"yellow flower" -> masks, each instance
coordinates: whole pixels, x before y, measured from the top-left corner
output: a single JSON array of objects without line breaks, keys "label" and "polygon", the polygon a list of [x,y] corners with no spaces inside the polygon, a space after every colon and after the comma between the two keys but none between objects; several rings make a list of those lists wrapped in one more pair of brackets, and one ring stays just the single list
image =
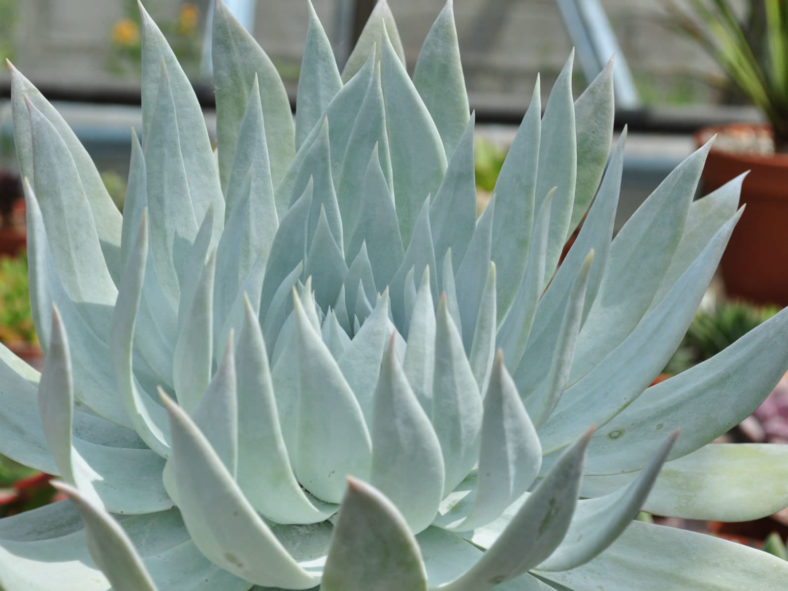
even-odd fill
[{"label": "yellow flower", "polygon": [[140,41],[140,34],[138,25],[132,19],[124,18],[115,23],[112,29],[112,41],[119,46],[130,47],[138,45]]},{"label": "yellow flower", "polygon": [[180,34],[187,35],[193,32],[198,24],[200,13],[199,9],[195,4],[189,3],[184,3],[181,7],[178,20],[178,30]]}]

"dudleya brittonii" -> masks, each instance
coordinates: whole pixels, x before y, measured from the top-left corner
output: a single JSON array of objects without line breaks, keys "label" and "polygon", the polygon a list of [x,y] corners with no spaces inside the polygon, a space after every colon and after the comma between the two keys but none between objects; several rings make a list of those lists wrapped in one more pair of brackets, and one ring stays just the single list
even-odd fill
[{"label": "dudleya brittonii", "polygon": [[[41,375],[1,350],[0,453],[60,477],[71,500],[0,521],[0,584],[8,591],[38,589],[197,589],[448,590],[742,588],[778,589],[788,576],[786,563],[751,549],[699,534],[632,521],[640,507],[670,516],[739,520],[765,515],[788,504],[785,447],[705,445],[755,409],[788,365],[784,312],[715,358],[659,385],[648,386],[680,342],[737,220],[738,178],[706,198],[691,202],[707,148],[690,156],[662,183],[611,243],[612,225],[622,172],[623,139],[610,151],[613,113],[610,68],[573,102],[570,62],[558,78],[542,117],[538,85],[486,211],[476,220],[472,130],[450,0],[431,29],[410,79],[387,3],[380,1],[341,75],[312,6],[295,119],[273,64],[219,1],[213,21],[218,151],[214,154],[192,89],[153,21],[143,12],[143,142],[133,136],[131,170],[123,216],[114,208],[88,156],[58,114],[19,72],[12,69],[15,137],[27,190],[32,303],[47,362]],[[564,262],[556,269],[564,241],[585,215],[582,229]]]}]

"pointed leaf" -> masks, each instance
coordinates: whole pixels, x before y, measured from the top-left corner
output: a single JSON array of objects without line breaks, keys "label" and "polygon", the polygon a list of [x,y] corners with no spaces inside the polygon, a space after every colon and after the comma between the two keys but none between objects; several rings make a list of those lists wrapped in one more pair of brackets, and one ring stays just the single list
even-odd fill
[{"label": "pointed leaf", "polygon": [[414,69],[413,82],[429,111],[442,138],[446,154],[451,155],[459,142],[465,125],[469,119],[469,108],[461,62],[452,2],[448,1],[432,25],[422,46]]},{"label": "pointed leaf", "polygon": [[[334,531],[321,583],[321,591],[347,591],[351,589],[374,589],[378,591],[427,591],[426,577],[417,542],[409,530],[405,520],[390,500],[374,488],[349,477],[347,492],[344,497]],[[365,560],[359,560],[359,556],[364,556]]]},{"label": "pointed leaf", "polygon": [[393,334],[383,356],[379,379],[375,390],[372,435],[372,465],[370,483],[391,500],[402,513],[411,531],[417,533],[429,526],[435,516],[442,497],[444,482],[444,466],[440,443],[427,415],[418,402],[396,358],[394,350],[394,339]]},{"label": "pointed leaf", "polygon": [[105,574],[116,591],[155,591],[157,588],[144,566],[131,541],[122,528],[102,507],[95,504],[76,489],[62,482],[53,482],[54,487],[68,496],[78,509],[85,524],[87,545],[92,557]]},{"label": "pointed leaf", "polygon": [[432,410],[433,387],[435,364],[435,342],[436,326],[435,313],[431,293],[429,277],[430,269],[426,267],[424,272],[411,313],[407,338],[407,344],[403,366],[403,370],[416,397],[424,409],[431,414]]},{"label": "pointed leaf", "polygon": [[405,60],[404,50],[398,32],[395,20],[386,0],[382,0],[377,2],[364,27],[342,71],[342,82],[347,83],[365,63],[368,57],[378,52],[387,38],[391,42],[399,60],[404,64]]},{"label": "pointed leaf", "polygon": [[310,0],[308,4],[309,12],[309,21],[303,57],[299,74],[295,123],[296,148],[300,147],[309,132],[322,118],[328,105],[342,86],[342,82],[329,39]]},{"label": "pointed leaf", "polygon": [[273,63],[253,38],[235,18],[229,8],[222,2],[217,2],[213,20],[212,53],[217,109],[217,132],[219,163],[223,187],[227,185],[229,172],[236,153],[240,126],[252,85],[257,75],[262,108],[266,122],[265,128],[266,142],[269,149],[270,167],[274,186],[278,185],[295,153],[295,128],[288,97],[281,79]]}]

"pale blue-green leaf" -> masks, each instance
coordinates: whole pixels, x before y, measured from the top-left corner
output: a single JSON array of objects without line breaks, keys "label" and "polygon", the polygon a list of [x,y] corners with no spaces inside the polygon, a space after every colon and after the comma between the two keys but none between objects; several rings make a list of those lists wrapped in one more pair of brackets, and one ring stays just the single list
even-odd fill
[{"label": "pale blue-green leaf", "polygon": [[335,359],[339,359],[343,352],[351,344],[351,339],[339,323],[337,316],[333,308],[328,310],[322,325],[321,330],[323,341],[329,349]]},{"label": "pale blue-green leaf", "polygon": [[[708,285],[712,278],[737,219],[737,215],[725,224],[657,306],[650,311],[621,344],[583,378],[566,389],[554,412],[539,431],[543,446],[549,453],[566,444],[577,435],[577,420],[586,421],[600,426],[604,425],[641,395],[666,364],[680,342],[698,307]],[[708,433],[707,428],[717,423],[704,420],[689,430]],[[617,429],[606,426],[603,432],[608,433]],[[638,433],[638,441],[644,441]]]},{"label": "pale blue-green leaf", "polygon": [[460,335],[448,312],[446,298],[441,297],[436,318],[435,362],[431,417],[443,451],[446,473],[444,493],[448,493],[464,479],[478,460],[482,422],[482,399],[471,368],[465,353]]},{"label": "pale blue-green leaf", "polygon": [[452,262],[452,254],[450,248],[446,253],[442,263],[441,279],[440,288],[441,297],[445,296],[447,301],[447,308],[452,319],[458,331],[462,334],[462,325],[455,278]]},{"label": "pale blue-green leaf", "polygon": [[[527,497],[505,528],[491,544],[481,543],[487,550],[475,564],[459,578],[445,587],[446,591],[489,590],[497,584],[521,575],[541,562],[551,554],[565,536],[575,509],[580,480],[582,476],[585,450],[592,431],[589,431],[567,450],[553,468]],[[476,543],[479,531],[475,531],[471,539]]]},{"label": "pale blue-green leaf", "polygon": [[494,214],[497,205],[493,198],[479,219],[469,245],[463,257],[456,274],[456,284],[462,330],[462,340],[466,351],[470,352],[473,339],[473,333],[477,316],[488,275],[491,257],[492,234]]},{"label": "pale blue-green leaf", "polygon": [[167,72],[162,63],[160,71],[160,81],[157,88],[155,109],[150,116],[152,120],[148,134],[143,137],[146,169],[147,192],[150,217],[150,244],[153,267],[169,303],[175,310],[179,300],[183,266],[190,247],[197,233],[199,222],[189,191],[186,169],[182,153],[181,139],[177,130],[177,114]]},{"label": "pale blue-green leaf", "polygon": [[356,300],[356,307],[354,311],[353,322],[353,329],[352,333],[356,334],[360,331],[362,323],[369,317],[373,310],[372,304],[366,297],[363,287],[359,284],[358,286]]},{"label": "pale blue-green leaf", "polygon": [[573,383],[587,373],[628,336],[652,303],[661,279],[668,268],[682,234],[689,206],[694,195],[708,149],[708,145],[689,157],[666,178],[621,229],[611,245],[605,271],[598,292],[579,337],[572,375]]},{"label": "pale blue-green leaf", "polygon": [[571,233],[583,219],[596,193],[606,165],[612,141],[614,117],[614,78],[613,71],[614,61],[612,58],[574,103],[576,127],[577,157],[577,175],[573,209],[569,227]]},{"label": "pale blue-green leaf", "polygon": [[295,126],[296,149],[300,146],[308,133],[322,118],[330,102],[342,87],[342,82],[333,52],[330,41],[315,11],[311,1],[308,1],[309,22],[301,67],[299,72]]},{"label": "pale blue-green leaf", "polygon": [[467,531],[489,523],[497,518],[528,489],[538,474],[541,464],[541,447],[537,434],[513,381],[503,365],[503,355],[499,351],[490,380],[490,384],[485,397],[478,471],[478,478],[472,507],[468,513],[450,525],[451,529]]},{"label": "pale blue-green leaf", "polygon": [[29,179],[34,185],[34,167],[31,123],[27,103],[34,105],[55,128],[60,137],[66,144],[75,164],[84,191],[89,203],[92,216],[107,266],[114,279],[118,279],[120,272],[120,253],[122,218],[120,213],[106,189],[100,175],[87,151],[62,117],[34,86],[15,67],[10,66],[11,73],[14,140],[21,171],[21,177]]},{"label": "pale blue-green leaf", "polygon": [[200,270],[198,283],[189,307],[181,310],[179,316],[184,319],[176,341],[173,363],[173,385],[179,402],[187,412],[192,412],[197,405],[211,378],[213,351],[213,292],[216,260],[214,251]]},{"label": "pale blue-green leaf", "polygon": [[309,500],[295,478],[290,463],[282,434],[264,341],[254,310],[246,299],[244,325],[239,337],[236,364],[238,403],[238,459],[237,482],[249,501],[261,514],[277,523],[310,523],[323,520],[331,514],[332,508],[323,506],[319,508]]},{"label": "pale blue-green leaf", "polygon": [[673,284],[700,253],[706,244],[712,239],[714,235],[736,212],[745,175],[742,174],[706,196],[691,202],[683,233],[669,266],[654,296],[652,307],[661,300]]},{"label": "pale blue-green leaf", "polygon": [[497,326],[496,298],[496,268],[495,263],[491,261],[488,277],[483,291],[477,316],[469,358],[480,392],[486,388],[495,355]]},{"label": "pale blue-green leaf", "polygon": [[47,350],[52,321],[52,306],[57,305],[64,322],[68,326],[73,371],[78,388],[75,392],[76,398],[98,414],[120,425],[133,429],[131,420],[126,413],[122,401],[114,395],[116,383],[111,364],[96,364],[95,358],[110,359],[110,354],[104,331],[97,333],[85,320],[85,316],[94,317],[108,315],[107,331],[111,322],[112,308],[73,299],[66,293],[54,265],[40,208],[34,192],[28,183],[26,187],[28,236],[30,244],[28,261],[29,265],[31,300],[35,323],[43,348]]},{"label": "pale blue-green leaf", "polygon": [[317,303],[315,296],[315,292],[312,286],[312,276],[307,276],[305,283],[297,282],[297,292],[307,318],[315,331],[320,332],[322,322],[320,316],[322,312]]},{"label": "pale blue-green leaf", "polygon": [[[0,524],[10,526],[0,533],[0,586],[7,591],[106,591],[111,585],[93,562],[85,543],[84,531],[81,527],[79,515],[71,503],[57,503],[37,509],[38,516],[28,512],[1,520]],[[63,514],[59,506],[70,508],[66,520],[55,520]],[[59,508],[56,516],[49,508]],[[45,535],[49,530],[53,532],[52,536]],[[32,519],[36,519],[34,523],[28,526]]]},{"label": "pale blue-green leaf", "polygon": [[[436,263],[434,252],[429,212],[430,208],[430,200],[428,196],[423,203],[413,231],[413,235],[402,261],[390,284],[392,307],[392,316],[397,327],[406,327],[406,316],[404,292],[407,286],[406,277],[411,270],[414,277],[422,275],[425,268],[436,268]],[[437,281],[430,275],[432,293],[437,293]]]},{"label": "pale blue-green leaf", "polygon": [[257,77],[262,107],[266,122],[265,131],[273,183],[276,188],[295,155],[295,128],[287,92],[273,63],[249,32],[238,22],[224,3],[218,1],[213,19],[212,52],[214,83],[216,89],[218,154],[222,185],[226,187],[230,170],[236,153],[241,120],[245,111],[251,87]]},{"label": "pale blue-green leaf", "polygon": [[400,62],[404,65],[406,60],[402,43],[400,39],[395,20],[386,0],[379,0],[369,17],[342,71],[342,81],[346,83],[362,68],[371,55],[378,55],[386,39],[390,42]]},{"label": "pale blue-green leaf", "polygon": [[193,242],[189,247],[181,270],[180,295],[178,309],[178,323],[177,327],[178,333],[184,330],[184,326],[192,321],[190,312],[198,295],[198,291],[202,288],[201,284],[203,272],[210,254],[215,257],[215,252],[211,250],[211,238],[214,222],[214,211],[210,208],[201,223]]},{"label": "pale blue-green leaf", "polygon": [[157,587],[146,570],[130,539],[119,524],[99,505],[95,504],[76,489],[62,482],[53,482],[55,488],[68,496],[78,509],[85,524],[86,542],[91,556],[107,577],[115,591],[155,591]]},{"label": "pale blue-green leaf", "polygon": [[278,286],[267,309],[262,323],[261,324],[267,347],[267,351],[272,352],[278,340],[279,334],[281,329],[292,310],[292,290],[295,285],[303,273],[303,262],[299,262],[286,276]]},{"label": "pale blue-green leaf", "polygon": [[88,202],[76,165],[65,143],[53,125],[31,103],[29,107],[34,155],[33,167],[34,171],[33,184],[44,221],[54,263],[64,287],[71,298],[78,301],[88,302],[97,306],[84,310],[88,322],[96,331],[107,331],[109,318],[101,312],[103,306],[111,306],[118,293],[106,264]]},{"label": "pale blue-green leaf", "polygon": [[459,142],[469,118],[469,106],[461,62],[452,2],[446,2],[430,29],[420,51],[413,73],[413,82],[429,111],[441,136],[446,154],[451,156]]},{"label": "pale blue-green leaf", "polygon": [[170,416],[172,436],[172,461],[178,486],[179,508],[192,540],[207,558],[224,569],[253,583],[271,586],[284,586],[296,589],[309,589],[317,582],[288,554],[250,504],[206,439],[184,411],[165,396],[164,402]]},{"label": "pale blue-green leaf", "polygon": [[117,389],[136,431],[151,449],[161,455],[166,455],[169,447],[168,423],[164,410],[147,396],[141,394],[141,389],[135,380],[133,366],[133,344],[145,273],[148,247],[147,234],[147,214],[143,212],[135,240],[125,259],[125,267],[119,287],[118,297],[115,305],[110,336],[110,351],[117,384]]},{"label": "pale blue-green leaf", "polygon": [[[508,366],[514,368],[520,366],[522,358],[526,351],[545,279],[546,252],[548,241],[550,210],[555,191],[552,191],[544,200],[536,217],[532,237],[532,243],[528,250],[525,272],[508,313],[504,317],[498,332],[497,345],[503,352]],[[519,388],[525,396],[524,388]]]},{"label": "pale blue-green leaf", "polygon": [[10,349],[4,344],[0,343],[0,365],[9,368],[20,377],[29,382],[33,383],[37,383],[40,378],[40,372],[26,361],[19,357]]},{"label": "pale blue-green leaf", "polygon": [[549,352],[553,348],[540,344],[557,333],[557,325],[560,321],[562,311],[566,306],[565,301],[578,274],[589,252],[594,251],[594,261],[589,274],[584,311],[585,319],[596,295],[607,261],[620,191],[624,160],[624,152],[627,130],[624,129],[611,155],[601,186],[573,244],[540,300],[532,329],[532,337],[525,355],[531,367],[538,371],[548,362],[544,359],[536,360],[539,355]]},{"label": "pale blue-green leaf", "polygon": [[634,580],[639,591],[663,591],[667,589],[713,589],[717,591],[739,591],[752,588],[755,582],[759,591],[782,591],[788,578],[788,562],[759,550],[719,538],[686,530],[634,521],[610,548],[593,560],[577,568],[561,572],[538,573],[548,582],[561,584],[573,589],[592,589],[604,580],[605,591],[632,591]]},{"label": "pale blue-green leaf", "polygon": [[[421,532],[417,537],[425,565],[430,586],[430,590],[440,590],[444,589],[443,585],[457,578],[472,564],[480,558],[482,551],[466,540],[450,532],[433,527]],[[527,573],[512,580],[499,584],[495,587],[495,591],[547,591],[551,589]],[[476,591],[475,589],[467,588],[462,591]]]},{"label": "pale blue-green leaf", "polygon": [[431,205],[430,219],[433,230],[435,255],[437,260],[442,260],[447,250],[451,249],[456,260],[461,261],[475,229],[477,206],[474,167],[474,131],[475,117],[471,117],[459,139],[456,150],[452,150],[448,167]]},{"label": "pale blue-green leaf", "polygon": [[376,302],[375,308],[337,360],[340,369],[347,382],[361,407],[367,425],[372,425],[375,389],[380,371],[380,365],[387,342],[394,330],[394,326],[389,319],[389,303],[388,292],[384,292]]},{"label": "pale blue-green leaf", "polygon": [[784,341],[784,336],[788,330],[788,313],[784,310],[773,318],[751,331],[720,353],[700,364],[662,383],[648,389],[606,425],[592,442],[589,463],[589,474],[610,474],[640,469],[645,463],[648,449],[661,439],[665,431],[682,428],[682,436],[671,453],[672,458],[678,458],[701,447],[740,422],[757,408],[783,374],[788,366],[788,352],[782,347],[773,345]]},{"label": "pale blue-green leaf", "polygon": [[361,408],[339,367],[322,341],[320,335],[311,325],[298,298],[294,296],[294,307],[297,357],[287,361],[295,366],[298,372],[298,428],[296,449],[289,450],[299,482],[309,491],[326,502],[340,502],[345,488],[345,475],[352,474],[365,478],[370,470],[371,448],[370,438]]},{"label": "pale blue-green leaf", "polygon": [[347,274],[348,270],[340,245],[335,239],[329,226],[324,208],[321,206],[319,220],[306,258],[305,275],[312,279],[316,299],[320,306],[326,308],[335,301]]},{"label": "pale blue-green leaf", "polygon": [[363,242],[360,249],[353,260],[344,279],[344,285],[346,297],[345,300],[347,310],[355,310],[356,297],[358,293],[358,287],[360,286],[368,301],[375,301],[377,293],[375,280],[373,274],[372,265],[369,258],[365,242]]},{"label": "pale blue-green leaf", "polygon": [[[281,219],[276,233],[273,239],[263,282],[260,303],[260,314],[264,319],[269,312],[274,297],[279,287],[297,266],[303,263],[306,256],[307,240],[307,223],[312,200],[312,183],[309,183],[303,193]],[[271,338],[266,332],[266,341]]]},{"label": "pale blue-green leaf", "polygon": [[417,533],[428,527],[436,515],[442,496],[444,484],[444,464],[440,443],[427,415],[412,391],[394,352],[394,339],[392,335],[384,352],[374,396],[374,408],[371,433],[372,441],[372,467],[369,482],[391,500],[402,514],[412,532]]},{"label": "pale blue-green leaf", "polygon": [[[388,192],[392,184],[391,162],[380,65],[377,64],[363,100],[352,122],[352,129],[342,152],[336,140],[332,144],[334,157],[339,160],[339,167],[335,165],[337,186],[343,223],[347,230],[346,241],[359,230],[361,206],[367,197],[365,191],[368,180],[370,158],[374,157],[378,159]],[[333,117],[331,125],[337,125],[335,108],[328,114]]]},{"label": "pale blue-green leaf", "polygon": [[329,138],[329,125],[327,119],[323,119],[323,123],[319,126],[319,132],[312,141],[299,154],[299,165],[290,170],[293,174],[290,189],[291,193],[287,200],[288,204],[293,203],[300,197],[310,183],[313,188],[309,219],[307,223],[308,233],[307,244],[311,243],[318,221],[321,209],[325,209],[326,214],[333,237],[341,246],[343,239],[343,224],[340,213],[331,165],[333,158],[330,147]]},{"label": "pale blue-green leaf", "polygon": [[356,206],[359,210],[358,219],[345,251],[348,257],[356,257],[363,244],[366,244],[376,288],[381,290],[389,284],[402,262],[404,255],[402,240],[399,233],[397,217],[394,201],[382,170],[376,146],[373,150],[368,162],[362,193],[363,197],[360,204]]},{"label": "pale blue-green leaf", "polygon": [[57,308],[53,306],[51,337],[50,344],[38,388],[38,406],[44,433],[48,446],[58,468],[58,473],[70,483],[76,482],[76,475],[72,465],[74,452],[72,445],[72,424],[74,408],[73,377],[71,367],[70,353],[63,323]]},{"label": "pale blue-green leaf", "polygon": [[524,397],[526,407],[536,426],[539,427],[545,422],[557,405],[566,388],[574,353],[575,344],[582,320],[588,275],[593,262],[594,254],[590,252],[580,269],[566,301],[566,307],[562,315],[562,320],[557,332],[551,356],[550,367],[542,380],[532,381],[529,377],[537,372],[523,363],[517,370],[524,370],[517,383]]},{"label": "pale blue-green leaf", "polygon": [[654,456],[635,480],[628,485],[602,497],[580,500],[564,540],[548,558],[537,567],[541,570],[554,571],[569,570],[589,561],[610,545],[618,537],[637,515],[649,494],[670,450],[678,435],[676,430],[659,446]]},{"label": "pale blue-green leaf", "polygon": [[232,477],[236,478],[238,459],[239,416],[235,359],[231,337],[226,345],[223,357],[208,387],[191,415],[192,419]]},{"label": "pale blue-green leaf", "polygon": [[733,521],[751,521],[776,513],[788,506],[788,448],[784,445],[754,444],[716,444],[705,446],[689,454],[669,462],[664,466],[645,505],[646,510],[662,514],[693,519]]},{"label": "pale blue-green leaf", "polygon": [[[224,217],[224,202],[217,164],[208,134],[202,110],[191,83],[163,34],[140,3],[142,46],[142,77],[143,148],[147,151],[155,140],[152,131],[155,120],[154,110],[158,110],[160,105],[157,95],[162,89],[155,86],[168,85],[172,96],[174,115],[166,132],[176,136],[184,168],[189,197],[197,220],[201,220],[208,208],[213,207],[220,222],[213,235],[218,239]],[[168,75],[159,77],[163,69]]]},{"label": "pale blue-green leaf", "polygon": [[[403,291],[404,316],[403,321],[403,329],[409,326],[412,309],[415,304],[417,296],[417,291],[415,279],[415,269],[411,268],[405,277]],[[424,273],[429,273],[429,266],[425,268],[421,278],[425,277]],[[425,275],[429,281],[429,274]]]},{"label": "pale blue-green leaf", "polygon": [[343,285],[340,290],[337,300],[332,308],[335,313],[337,321],[339,325],[347,335],[352,334],[350,318],[350,314],[346,307],[345,287]]},{"label": "pale blue-green leaf", "polygon": [[409,77],[403,64],[396,56],[390,42],[386,41],[383,46],[382,65],[382,79],[391,162],[393,174],[393,190],[403,244],[409,244],[423,202],[428,195],[435,195],[447,167],[447,161],[440,136],[430,115]]},{"label": "pale blue-green leaf", "polygon": [[514,301],[524,273],[530,248],[535,206],[535,194],[539,156],[541,128],[541,111],[540,80],[538,75],[530,104],[514,138],[500,172],[494,189],[495,199],[500,205],[499,215],[493,220],[492,257],[502,272],[498,287],[498,313],[501,320],[507,312]]},{"label": "pale blue-green leaf", "polygon": [[407,522],[392,502],[376,489],[358,480],[349,477],[347,491],[342,500],[321,582],[321,591],[347,591],[351,589],[374,589],[378,591],[427,591],[426,574],[417,541],[409,530]]},{"label": "pale blue-green leaf", "polygon": [[224,322],[233,306],[240,308],[241,286],[255,267],[265,262],[279,223],[275,204],[258,87],[253,85],[247,109],[242,122],[235,159],[227,190],[227,221],[217,249],[217,276],[215,300],[215,317],[220,324]]},{"label": "pale blue-green leaf", "polygon": [[425,411],[432,413],[432,404],[435,361],[435,340],[436,328],[435,311],[431,293],[429,276],[430,272],[429,268],[425,268],[414,304],[411,310],[403,368],[404,373],[407,378],[413,392]]},{"label": "pale blue-green leaf", "polygon": [[121,242],[121,257],[122,269],[126,268],[127,261],[137,239],[137,233],[141,225],[143,214],[147,207],[147,176],[145,166],[145,157],[136,132],[133,128],[131,134],[131,152],[128,175],[124,200]]},{"label": "pale blue-green leaf", "polygon": [[577,169],[577,140],[575,122],[575,113],[571,87],[573,58],[573,52],[555,82],[546,104],[541,126],[541,139],[539,147],[539,166],[534,197],[539,200],[555,187],[556,192],[552,205],[546,260],[546,274],[551,277],[557,264],[569,231],[569,226],[575,194]]}]

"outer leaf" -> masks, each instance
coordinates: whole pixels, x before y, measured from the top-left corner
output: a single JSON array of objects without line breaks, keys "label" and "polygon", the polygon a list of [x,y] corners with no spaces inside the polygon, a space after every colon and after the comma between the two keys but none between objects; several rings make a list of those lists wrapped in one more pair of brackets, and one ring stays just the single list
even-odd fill
[{"label": "outer leaf", "polygon": [[624,339],[639,321],[651,303],[660,280],[667,269],[681,236],[690,203],[694,194],[709,146],[707,145],[687,159],[667,177],[621,229],[612,244],[606,270],[596,298],[578,340],[576,358],[572,373],[572,381],[585,374]]},{"label": "outer leaf", "polygon": [[539,151],[539,168],[535,193],[536,198],[540,199],[555,187],[556,193],[552,203],[549,239],[547,250],[546,264],[547,274],[551,275],[558,262],[569,228],[576,184],[577,149],[576,140],[575,115],[571,89],[571,73],[574,55],[572,54],[556,80],[545,108]]},{"label": "outer leaf", "polygon": [[453,10],[453,2],[448,0],[431,27],[422,47],[413,74],[413,82],[429,111],[442,138],[446,154],[451,155],[459,142],[465,125],[468,121],[469,107],[463,74]]},{"label": "outer leaf", "polygon": [[451,249],[458,261],[462,259],[475,228],[477,207],[473,147],[475,118],[472,117],[457,141],[457,149],[452,151],[452,156],[445,174],[431,205],[430,220],[433,231],[436,260],[442,260],[447,250]]},{"label": "outer leaf", "polygon": [[427,415],[413,393],[395,355],[395,340],[392,334],[383,357],[379,378],[375,392],[372,437],[372,468],[370,478],[371,484],[388,497],[402,513],[411,531],[417,533],[428,527],[435,517],[442,496],[444,484],[444,464],[439,441]]},{"label": "outer leaf", "polygon": [[647,497],[670,450],[678,435],[677,430],[664,441],[648,465],[630,485],[605,496],[592,499],[580,500],[565,538],[555,551],[537,567],[541,570],[570,570],[590,560],[610,545],[636,516]]},{"label": "outer leaf", "polygon": [[55,488],[68,496],[78,509],[86,526],[86,538],[89,551],[96,563],[106,575],[115,591],[155,591],[157,588],[144,566],[131,541],[118,523],[100,506],[96,505],[76,489],[61,482],[54,482]]},{"label": "outer leaf", "polygon": [[295,124],[296,148],[300,147],[309,132],[322,118],[328,105],[342,86],[342,82],[329,40],[310,0],[308,4],[309,12],[309,21],[304,52],[299,75]]},{"label": "outer leaf", "polygon": [[[735,425],[753,412],[784,373],[788,363],[788,353],[784,348],[771,346],[783,338],[788,328],[788,313],[784,310],[737,341],[718,355],[658,385],[649,388],[630,405],[608,423],[591,444],[589,472],[593,474],[609,474],[640,469],[644,464],[648,445],[654,446],[667,430],[682,428],[683,435],[671,454],[673,458],[680,457],[699,448]],[[715,414],[707,411],[712,405],[716,410]]]},{"label": "outer leaf", "polygon": [[213,562],[232,573],[254,583],[267,586],[283,586],[295,589],[309,589],[317,582],[287,553],[264,522],[249,504],[227,470],[206,439],[183,410],[165,396],[163,400],[170,416],[172,436],[172,452],[171,459],[178,486],[179,507],[190,536],[201,552]]},{"label": "outer leaf", "polygon": [[382,68],[382,80],[385,91],[384,95],[393,173],[393,187],[403,244],[409,244],[418,213],[426,196],[435,194],[446,170],[447,162],[440,136],[430,115],[412,83],[403,64],[396,56],[390,41],[383,45]]},{"label": "outer leaf", "polygon": [[[321,583],[321,591],[347,591],[351,589],[374,589],[378,591],[427,591],[426,577],[417,542],[409,531],[407,523],[392,503],[376,489],[357,480],[349,478],[347,492],[343,500],[335,527]],[[364,560],[359,560],[358,556],[365,556]]]},{"label": "outer leaf", "polygon": [[[591,562],[574,569],[558,573],[538,573],[548,581],[561,584],[573,589],[587,588],[604,579],[606,591],[630,591],[634,580],[642,591],[661,591],[665,589],[714,589],[720,591],[735,591],[750,588],[755,580],[760,591],[778,591],[783,589],[788,575],[788,562],[756,549],[714,537],[676,528],[655,525],[634,521],[610,548]],[[649,560],[643,560],[644,554]]]},{"label": "outer leaf", "polygon": [[14,123],[14,141],[21,169],[21,177],[29,179],[31,184],[35,184],[31,125],[27,106],[28,102],[38,109],[55,128],[67,146],[76,166],[82,186],[87,197],[95,226],[100,241],[103,254],[113,278],[117,279],[120,274],[121,215],[108,193],[98,172],[87,151],[62,117],[34,86],[14,67],[10,64],[12,88],[12,107]]},{"label": "outer leaf", "polygon": [[485,591],[492,588],[497,584],[513,578],[534,567],[552,553],[566,534],[576,503],[586,446],[593,431],[589,431],[568,450],[550,472],[531,493],[499,536],[490,544],[481,538],[477,540],[478,530],[473,538],[473,542],[488,548],[479,560],[463,575],[445,587],[446,591]]},{"label": "outer leaf", "polygon": [[141,396],[139,386],[134,378],[133,361],[133,341],[146,267],[147,249],[147,214],[143,213],[137,237],[132,249],[126,258],[124,271],[114,312],[110,341],[110,347],[119,393],[136,431],[149,447],[161,455],[165,455],[169,447],[168,423],[162,408],[156,405],[147,397]]},{"label": "outer leaf", "polygon": [[363,67],[369,56],[378,54],[386,39],[390,41],[399,60],[404,64],[405,60],[404,50],[400,39],[395,21],[388,4],[387,0],[379,0],[376,4],[355,45],[342,71],[342,81],[346,83]]},{"label": "outer leaf", "polygon": [[403,365],[403,370],[414,393],[424,409],[430,414],[432,409],[432,392],[434,376],[435,356],[435,344],[436,322],[429,278],[430,270],[426,268],[423,275],[411,313],[407,337],[407,345]]},{"label": "outer leaf", "polygon": [[585,215],[593,199],[603,174],[611,146],[614,118],[614,98],[613,69],[614,61],[612,58],[574,103],[577,139],[577,152],[578,162],[576,188],[571,220],[569,226],[570,231],[577,227]]},{"label": "outer leaf", "polygon": [[216,89],[218,154],[222,185],[226,187],[231,166],[235,156],[241,122],[253,82],[257,76],[263,112],[266,118],[265,130],[274,186],[278,185],[295,153],[295,128],[286,91],[274,64],[253,38],[235,18],[223,2],[217,2],[213,20],[212,50],[214,81]]},{"label": "outer leaf", "polygon": [[494,189],[495,201],[500,204],[499,212],[493,222],[492,257],[498,267],[506,272],[501,274],[497,290],[499,319],[503,318],[514,300],[524,273],[532,240],[531,236],[534,219],[536,183],[541,131],[541,108],[540,83],[537,77],[531,101],[503,164]]}]

